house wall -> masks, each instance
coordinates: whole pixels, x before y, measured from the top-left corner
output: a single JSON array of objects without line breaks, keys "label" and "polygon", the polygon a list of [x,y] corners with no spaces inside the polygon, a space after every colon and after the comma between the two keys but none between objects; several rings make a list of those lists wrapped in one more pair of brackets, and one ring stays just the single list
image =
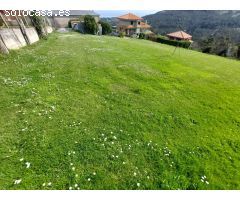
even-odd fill
[{"label": "house wall", "polygon": [[[127,25],[125,26],[131,25],[131,21],[125,20],[119,20],[118,23],[118,25]],[[133,26],[137,26],[137,22],[139,21],[133,21]]]},{"label": "house wall", "polygon": [[118,31],[122,31],[124,30],[120,30],[121,26],[127,26],[131,25],[135,27],[136,27],[136,29],[131,29],[128,31],[126,31],[126,34],[130,35],[135,34],[139,34],[141,32],[140,28],[137,28],[137,26],[139,21],[137,20],[133,21],[133,24],[131,24],[131,20],[119,20],[118,22],[117,29]]}]

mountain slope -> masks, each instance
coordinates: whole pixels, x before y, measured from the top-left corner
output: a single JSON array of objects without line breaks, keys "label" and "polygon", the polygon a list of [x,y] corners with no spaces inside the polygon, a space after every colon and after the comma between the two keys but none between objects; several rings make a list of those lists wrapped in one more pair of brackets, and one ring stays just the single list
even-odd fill
[{"label": "mountain slope", "polygon": [[148,21],[152,26],[154,30],[161,34],[164,34],[175,31],[180,29],[179,27],[185,30],[193,36],[194,40],[198,40],[209,35],[224,32],[230,34],[230,36],[234,38],[234,41],[240,41],[240,36],[233,33],[239,33],[240,25],[240,11],[199,11],[189,10],[185,11],[175,10],[173,11],[161,11],[151,15],[144,16],[144,19]]}]

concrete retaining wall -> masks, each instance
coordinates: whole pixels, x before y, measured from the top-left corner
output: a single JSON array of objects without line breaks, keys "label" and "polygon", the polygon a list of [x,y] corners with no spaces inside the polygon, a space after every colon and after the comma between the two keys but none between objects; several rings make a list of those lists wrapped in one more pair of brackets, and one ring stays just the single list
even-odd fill
[{"label": "concrete retaining wall", "polygon": [[18,39],[18,40],[21,44],[21,47],[28,45],[27,44],[25,39],[20,29],[18,28],[14,28],[12,29]]},{"label": "concrete retaining wall", "polygon": [[11,50],[12,49],[18,49],[23,46],[22,45],[18,38],[13,30],[14,29],[0,29],[0,32],[1,38],[3,42],[7,48],[7,49]]},{"label": "concrete retaining wall", "polygon": [[[6,48],[7,50],[18,49],[30,43],[31,45],[39,40],[39,37],[35,28],[33,27],[29,27],[31,28],[25,28],[24,31],[25,32],[24,36],[20,28],[6,28],[0,29],[0,33],[1,47],[0,52],[6,53],[7,52],[2,50]],[[47,26],[46,29],[47,33],[49,33],[53,32],[53,28],[51,26]]]},{"label": "concrete retaining wall", "polygon": [[31,44],[37,42],[39,39],[38,35],[35,29],[36,28],[30,27],[32,28],[26,28],[25,30],[28,40],[30,43]]}]

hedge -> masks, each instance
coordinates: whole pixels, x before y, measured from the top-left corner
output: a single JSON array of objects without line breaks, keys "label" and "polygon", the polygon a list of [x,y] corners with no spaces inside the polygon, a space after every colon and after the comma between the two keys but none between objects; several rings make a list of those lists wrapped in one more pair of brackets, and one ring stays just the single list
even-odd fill
[{"label": "hedge", "polygon": [[151,35],[140,36],[142,37],[140,38],[144,38],[144,37],[149,40],[160,43],[174,46],[185,48],[189,48],[189,47],[191,43],[190,41],[185,41],[171,40],[164,36],[151,34]]},{"label": "hedge", "polygon": [[169,45],[181,47],[185,48],[189,48],[189,47],[191,43],[192,42],[186,41],[181,41],[175,40],[171,40],[162,36],[158,36],[157,38],[157,42]]}]

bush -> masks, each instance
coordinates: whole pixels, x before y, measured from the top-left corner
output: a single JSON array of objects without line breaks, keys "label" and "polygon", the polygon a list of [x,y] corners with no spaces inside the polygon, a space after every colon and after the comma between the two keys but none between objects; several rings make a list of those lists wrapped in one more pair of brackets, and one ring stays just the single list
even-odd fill
[{"label": "bush", "polygon": [[101,24],[102,28],[102,34],[105,35],[112,33],[112,28],[110,24],[106,22],[100,21],[99,23]]},{"label": "bush", "polygon": [[68,23],[68,28],[72,28],[71,20],[69,20]]},{"label": "bush", "polygon": [[140,33],[139,35],[139,39],[145,39],[146,35],[144,33]]},{"label": "bush", "polygon": [[166,37],[162,36],[158,36],[156,39],[157,42],[165,44],[179,47],[188,48],[190,48],[188,47],[192,44],[191,43],[190,41],[185,41],[171,40]]},{"label": "bush", "polygon": [[44,25],[43,20],[41,16],[36,15],[36,13],[37,12],[33,11],[31,13],[30,19],[31,18],[32,23],[36,30],[40,38],[46,37],[46,35],[44,31]]},{"label": "bush", "polygon": [[150,34],[146,36],[146,39],[156,42],[157,42],[157,35],[153,34]]},{"label": "bush", "polygon": [[119,35],[120,38],[123,38],[125,36],[125,32],[120,32]]},{"label": "bush", "polygon": [[240,58],[240,45],[237,46],[237,51],[236,56],[239,60]]},{"label": "bush", "polygon": [[96,22],[93,16],[89,15],[86,15],[84,18],[84,29],[85,33],[92,34],[96,34],[98,30],[98,27]]}]

